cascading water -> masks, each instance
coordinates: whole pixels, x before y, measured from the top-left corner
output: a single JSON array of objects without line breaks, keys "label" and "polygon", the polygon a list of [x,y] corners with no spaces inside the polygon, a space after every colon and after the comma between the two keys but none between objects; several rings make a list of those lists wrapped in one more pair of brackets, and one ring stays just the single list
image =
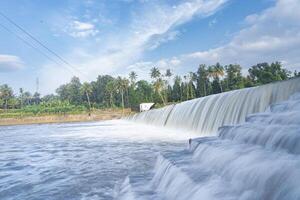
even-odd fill
[{"label": "cascading water", "polygon": [[[141,181],[138,183],[131,183],[128,176],[121,189],[122,195],[117,195],[117,199],[124,199],[130,195],[130,199],[146,199],[195,200],[202,199],[209,200],[213,199],[232,200],[300,200],[300,194],[300,93],[296,93],[287,101],[270,105],[268,110],[263,113],[259,113],[248,116],[244,122],[236,126],[225,126],[220,128],[218,132],[218,136],[204,137],[192,140],[192,144],[188,149],[177,152],[166,153],[158,156],[153,176],[151,181]],[[285,91],[279,93],[268,93],[264,95],[280,96],[277,100],[284,98],[283,92],[290,93]],[[289,88],[296,87],[293,82],[283,82],[291,86]],[[257,90],[252,92],[257,95]],[[274,85],[270,85],[267,87],[274,87]],[[248,105],[250,101],[244,103]],[[211,100],[207,98],[207,102]],[[188,104],[195,103],[193,101]]]},{"label": "cascading water", "polygon": [[247,115],[254,113],[266,111],[264,110],[272,104],[287,100],[290,95],[300,91],[300,78],[296,78],[285,81],[278,82],[256,87],[232,91],[205,97],[183,102],[175,105],[171,105],[160,109],[156,109],[141,113],[136,114],[128,118],[133,121],[179,129],[190,131],[203,135],[210,135],[216,133],[219,127],[226,125],[232,125],[240,123],[244,121]]}]

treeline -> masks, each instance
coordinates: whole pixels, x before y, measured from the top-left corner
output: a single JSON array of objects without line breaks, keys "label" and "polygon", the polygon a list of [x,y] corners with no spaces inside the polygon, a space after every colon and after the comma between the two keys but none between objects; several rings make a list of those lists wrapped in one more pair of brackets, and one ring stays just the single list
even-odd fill
[{"label": "treeline", "polygon": [[201,64],[195,72],[190,72],[182,76],[176,75],[169,69],[162,71],[155,67],[152,68],[149,74],[151,81],[142,80],[138,80],[138,75],[133,71],[129,73],[128,77],[113,77],[109,75],[99,75],[95,81],[81,83],[79,77],[73,77],[69,83],[62,85],[56,90],[56,94],[47,95],[41,98],[39,92],[32,95],[21,88],[18,96],[14,95],[12,88],[5,84],[0,86],[0,105],[4,109],[18,109],[35,105],[41,105],[45,109],[52,106],[54,111],[56,107],[66,108],[71,106],[81,108],[83,107],[87,109],[95,108],[127,107],[137,109],[140,103],[147,102],[153,102],[161,105],[165,105],[175,102],[179,102],[222,92],[260,85],[276,81],[289,79],[294,76],[300,76],[299,72],[292,73],[284,68],[278,61],[273,63],[260,63],[249,68],[247,75],[243,75],[241,66],[237,64],[222,65],[218,63],[214,65],[209,66]]}]

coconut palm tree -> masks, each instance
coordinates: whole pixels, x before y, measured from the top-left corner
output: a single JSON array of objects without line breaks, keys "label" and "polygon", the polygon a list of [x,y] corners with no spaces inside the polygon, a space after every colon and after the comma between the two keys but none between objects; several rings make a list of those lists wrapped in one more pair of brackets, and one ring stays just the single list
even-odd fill
[{"label": "coconut palm tree", "polygon": [[166,101],[164,96],[163,93],[165,85],[165,83],[163,79],[162,78],[158,78],[154,83],[153,85],[154,87],[154,91],[158,93],[164,105],[166,105]]},{"label": "coconut palm tree", "polygon": [[129,74],[129,77],[131,85],[132,86],[136,85],[135,84],[135,82],[137,78],[137,74],[133,71],[132,70]]},{"label": "coconut palm tree", "polygon": [[214,71],[215,75],[218,79],[220,87],[221,92],[223,92],[223,90],[221,82],[220,77],[222,78],[223,77],[225,73],[224,72],[224,67],[218,63],[216,63],[216,65],[214,67]]},{"label": "coconut palm tree", "polygon": [[154,67],[151,69],[150,75],[152,79],[158,79],[161,75],[161,73],[158,68]]},{"label": "coconut palm tree", "polygon": [[118,76],[116,81],[116,85],[117,89],[121,96],[121,103],[123,110],[124,108],[124,87],[123,78],[119,76]]},{"label": "coconut palm tree", "polygon": [[89,97],[92,93],[92,88],[90,84],[86,82],[84,82],[81,87],[82,94],[85,94],[86,97],[88,102],[89,108],[89,114],[90,116],[91,106],[90,99]]},{"label": "coconut palm tree", "polygon": [[165,75],[169,80],[172,76],[173,75],[170,69],[167,69]]},{"label": "coconut palm tree", "polygon": [[114,105],[114,94],[116,90],[116,84],[114,80],[110,80],[106,85],[105,87],[105,91],[109,94],[109,101],[110,107],[113,107]]},{"label": "coconut palm tree", "polygon": [[194,97],[195,97],[193,85],[196,80],[196,74],[193,72],[189,72],[187,78],[188,76],[188,90],[190,94],[191,95],[189,95],[192,100]]}]

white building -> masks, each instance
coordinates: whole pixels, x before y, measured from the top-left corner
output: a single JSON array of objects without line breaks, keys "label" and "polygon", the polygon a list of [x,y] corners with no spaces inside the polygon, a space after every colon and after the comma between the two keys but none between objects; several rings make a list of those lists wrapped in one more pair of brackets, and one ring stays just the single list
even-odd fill
[{"label": "white building", "polygon": [[154,103],[141,103],[140,106],[140,112],[147,111],[151,109],[152,107],[153,109]]}]

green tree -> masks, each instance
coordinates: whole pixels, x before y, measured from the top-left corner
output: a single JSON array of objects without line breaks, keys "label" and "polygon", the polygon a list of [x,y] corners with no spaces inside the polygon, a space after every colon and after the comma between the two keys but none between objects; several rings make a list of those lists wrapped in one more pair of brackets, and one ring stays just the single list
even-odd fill
[{"label": "green tree", "polygon": [[244,88],[243,78],[241,72],[241,66],[236,64],[231,64],[226,66],[225,67],[226,73],[226,77],[225,79],[227,87],[226,90],[232,90]]},{"label": "green tree", "polygon": [[25,106],[30,105],[32,104],[32,100],[33,98],[30,92],[26,91],[25,93],[24,91],[23,97],[24,101],[24,105],[27,105]]},{"label": "green tree", "polygon": [[116,84],[115,80],[111,80],[106,84],[105,91],[108,94],[109,98],[109,103],[110,107],[114,107],[115,106],[114,103],[114,95],[116,91]]},{"label": "green tree", "polygon": [[131,86],[134,86],[137,79],[137,74],[133,71],[132,70],[129,74],[129,78]]},{"label": "green tree", "polygon": [[221,78],[225,75],[224,71],[224,67],[218,63],[217,62],[215,66],[214,64],[214,72],[215,76],[214,77],[215,81],[219,84],[220,90],[220,92],[223,92],[223,90],[221,82]]},{"label": "green tree", "polygon": [[172,71],[170,70],[172,69],[167,69],[165,73],[165,77],[167,78],[166,83],[167,90],[166,93],[166,99],[169,99],[167,100],[172,101],[172,96],[171,98],[172,94],[172,87],[170,86],[170,82],[171,78],[173,75]]},{"label": "green tree", "polygon": [[153,85],[154,89],[154,91],[158,94],[161,99],[163,104],[166,105],[166,101],[164,93],[165,82],[164,81],[162,78],[158,78],[154,83]]},{"label": "green tree", "polygon": [[81,86],[80,79],[77,77],[73,77],[68,85],[67,89],[68,91],[68,96],[69,94],[68,98],[71,104],[78,105],[80,105],[82,103],[81,92],[80,93]]},{"label": "green tree", "polygon": [[197,83],[197,97],[199,97],[206,96],[208,93],[207,89],[208,87],[208,81],[209,83],[208,76],[209,74],[206,65],[202,64],[198,66],[196,81]]},{"label": "green tree", "polygon": [[173,74],[171,70],[172,69],[167,69],[165,75],[169,80],[171,78]]},{"label": "green tree", "polygon": [[154,67],[151,69],[150,76],[151,78],[156,80],[156,79],[160,78],[161,74],[161,73],[158,68]]},{"label": "green tree", "polygon": [[91,84],[93,92],[92,97],[93,97],[95,102],[101,105],[105,105],[110,104],[110,98],[108,98],[108,102],[106,102],[107,100],[107,96],[106,85],[110,82],[114,81],[115,80],[112,76],[108,75],[103,75],[105,76],[98,76],[96,81],[92,82]]},{"label": "green tree", "polygon": [[8,101],[13,98],[13,91],[11,87],[10,87],[6,84],[2,85],[0,87],[0,98],[3,100],[4,104],[4,109],[7,110],[8,108]]},{"label": "green tree", "polygon": [[33,96],[33,99],[32,100],[34,104],[39,104],[41,100],[40,95],[40,93],[36,92],[35,92]]},{"label": "green tree", "polygon": [[172,100],[176,102],[180,101],[182,98],[182,92],[181,85],[182,81],[180,76],[175,76],[174,81],[174,82],[172,90]]},{"label": "green tree", "polygon": [[92,93],[92,88],[91,84],[90,84],[86,82],[84,82],[81,86],[80,92],[81,90],[81,95],[85,101],[87,101],[89,109],[90,112],[91,110],[91,106],[90,97]]},{"label": "green tree", "polygon": [[116,85],[117,89],[121,96],[121,105],[124,112],[125,103],[124,105],[124,96],[125,90],[126,92],[129,86],[129,81],[126,79],[119,76],[118,76],[116,80]]},{"label": "green tree", "polygon": [[280,62],[274,62],[276,63],[271,63],[270,65],[267,63],[260,63],[251,67],[248,71],[251,79],[253,82],[253,83],[257,85],[269,83],[274,81],[285,80],[289,78],[291,73],[287,70],[282,68],[282,66]]}]

